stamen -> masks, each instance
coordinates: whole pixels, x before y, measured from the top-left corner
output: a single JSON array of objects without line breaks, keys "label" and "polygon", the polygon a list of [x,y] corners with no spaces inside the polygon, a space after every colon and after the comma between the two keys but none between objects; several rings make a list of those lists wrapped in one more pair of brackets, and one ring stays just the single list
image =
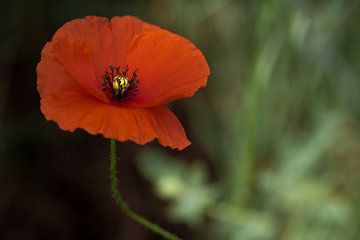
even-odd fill
[{"label": "stamen", "polygon": [[136,96],[136,94],[139,90],[137,84],[139,83],[139,79],[137,79],[136,68],[130,79],[127,75],[129,71],[128,65],[122,72],[119,67],[110,66],[105,69],[105,73],[102,78],[103,80],[102,86],[104,87],[102,89],[109,98],[117,102],[127,100]]}]

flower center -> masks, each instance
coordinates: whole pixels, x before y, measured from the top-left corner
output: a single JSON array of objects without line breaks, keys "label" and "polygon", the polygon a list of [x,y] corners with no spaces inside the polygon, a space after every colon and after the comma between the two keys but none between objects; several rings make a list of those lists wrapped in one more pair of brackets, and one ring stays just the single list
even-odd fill
[{"label": "flower center", "polygon": [[139,83],[139,79],[137,79],[137,69],[133,72],[131,78],[127,76],[129,71],[128,65],[124,70],[120,72],[120,67],[109,66],[105,69],[105,73],[102,77],[103,81],[101,85],[102,85],[102,91],[111,99],[117,102],[127,100],[131,98],[136,96],[136,94],[139,90],[137,84]]}]

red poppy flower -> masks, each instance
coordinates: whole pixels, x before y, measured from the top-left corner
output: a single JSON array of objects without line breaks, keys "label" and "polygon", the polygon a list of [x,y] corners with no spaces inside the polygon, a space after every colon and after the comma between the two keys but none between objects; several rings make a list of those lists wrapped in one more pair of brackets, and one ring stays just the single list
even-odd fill
[{"label": "red poppy flower", "polygon": [[37,67],[37,80],[38,88],[41,98],[41,110],[47,120],[54,120],[61,129],[72,131],[78,128],[84,129],[91,134],[100,134],[108,138],[114,138],[120,141],[131,140],[139,144],[144,144],[156,138],[163,145],[173,148],[182,149],[190,144],[183,127],[177,118],[165,105],[173,100],[192,96],[199,88],[205,86],[210,72],[207,62],[201,52],[187,39],[156,26],[144,22],[137,18],[129,16],[112,18],[109,22],[107,18],[93,16],[74,20],[67,23],[58,30],[51,41],[46,44],[42,51],[41,60]]}]

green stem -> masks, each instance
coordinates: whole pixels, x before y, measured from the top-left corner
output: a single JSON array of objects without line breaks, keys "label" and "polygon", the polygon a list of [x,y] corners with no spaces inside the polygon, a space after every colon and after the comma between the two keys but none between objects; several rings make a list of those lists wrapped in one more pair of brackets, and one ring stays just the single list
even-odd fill
[{"label": "green stem", "polygon": [[115,139],[111,139],[110,148],[110,160],[111,182],[111,186],[114,197],[121,210],[127,215],[135,221],[152,231],[160,235],[166,239],[171,240],[181,240],[180,238],[169,232],[165,230],[159,226],[151,222],[145,218],[135,212],[128,207],[125,202],[122,198],[120,193],[118,190],[118,181],[116,171],[116,141]]}]

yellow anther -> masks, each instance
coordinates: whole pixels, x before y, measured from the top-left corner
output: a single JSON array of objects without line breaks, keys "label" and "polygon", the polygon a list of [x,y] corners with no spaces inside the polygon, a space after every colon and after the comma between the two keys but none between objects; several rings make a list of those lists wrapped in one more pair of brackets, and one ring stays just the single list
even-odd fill
[{"label": "yellow anther", "polygon": [[114,90],[118,91],[119,87],[119,84],[117,80],[115,79],[117,78],[114,78],[112,83],[113,85]]},{"label": "yellow anther", "polygon": [[130,82],[128,78],[124,76],[118,75],[119,76],[115,76],[113,80],[113,87],[116,92],[117,95],[120,91],[121,96],[122,95],[125,93],[128,88],[130,84]]}]

